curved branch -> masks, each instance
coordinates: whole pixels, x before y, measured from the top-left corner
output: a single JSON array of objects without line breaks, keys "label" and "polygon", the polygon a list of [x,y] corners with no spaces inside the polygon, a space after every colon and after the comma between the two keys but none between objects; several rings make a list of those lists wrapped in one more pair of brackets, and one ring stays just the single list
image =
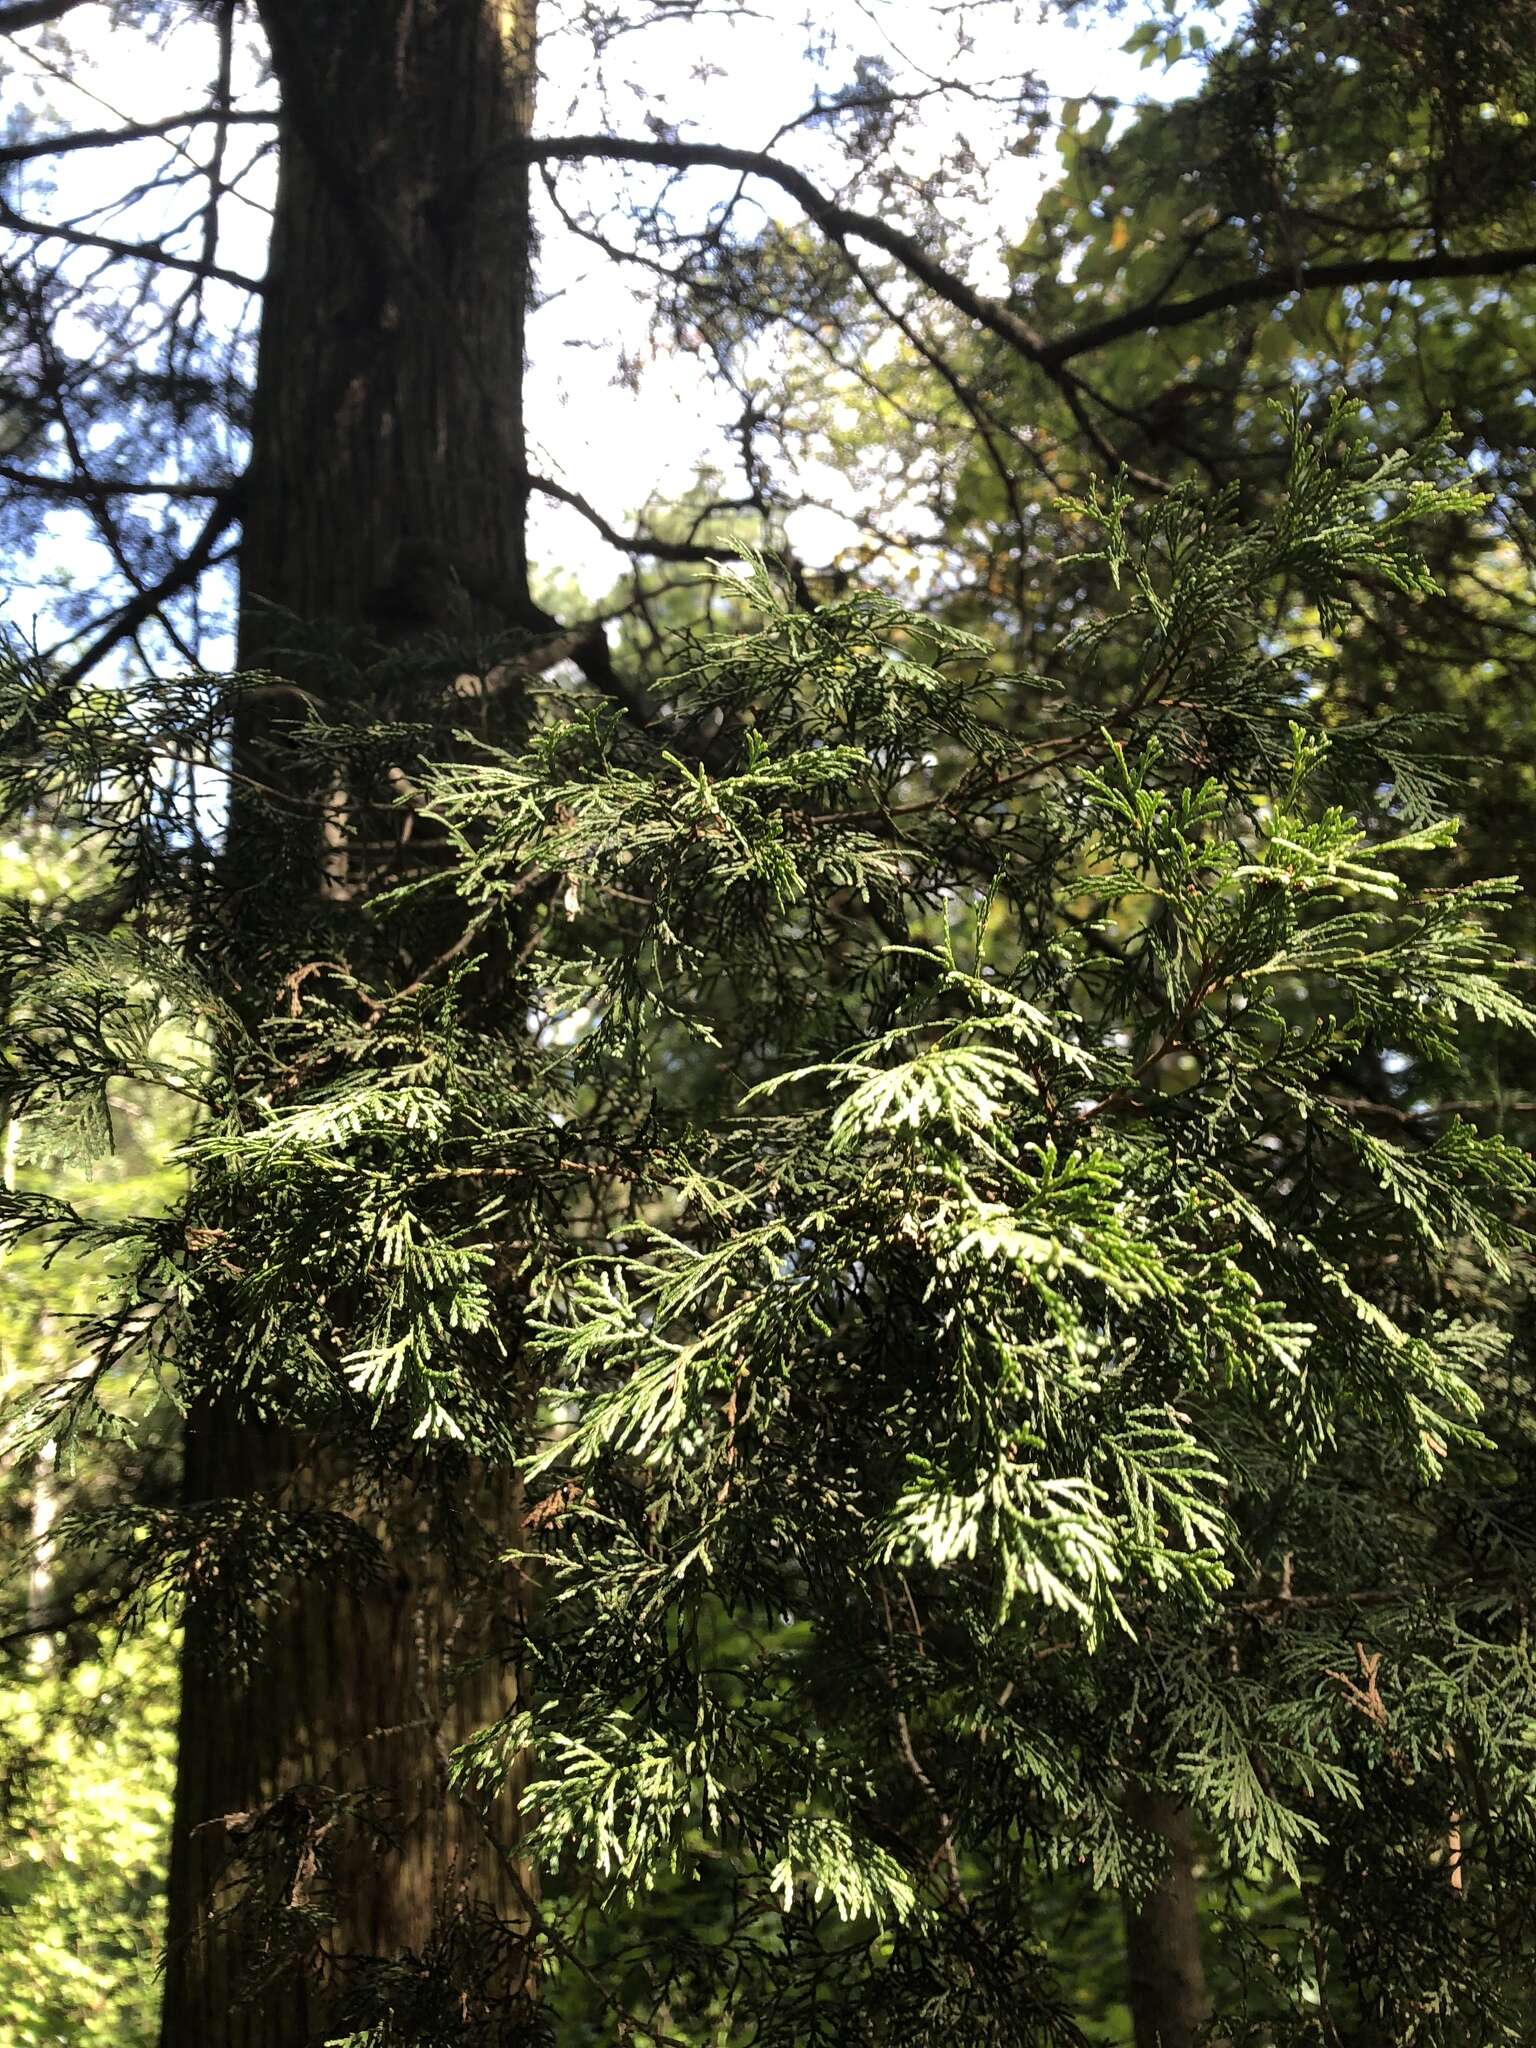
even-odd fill
[{"label": "curved branch", "polygon": [[192,544],[157,583],[142,590],[118,610],[96,638],[69,664],[58,680],[63,687],[77,682],[114,648],[145,625],[167,601],[189,587],[214,563],[217,543],[238,516],[236,503],[230,498],[218,501]]},{"label": "curved branch", "polygon": [[[854,239],[893,257],[909,275],[974,324],[995,335],[1026,360],[1041,368],[1061,393],[1086,439],[1105,460],[1117,465],[1121,458],[1089,416],[1081,382],[1053,356],[1043,337],[1010,306],[979,292],[937,260],[916,237],[878,216],[847,207],[830,196],[800,169],[762,151],[670,140],[583,136],[527,139],[508,144],[491,153],[477,169],[477,177],[499,163],[569,161],[596,158],[676,169],[695,167],[725,169],[771,182],[797,201],[809,219],[854,262],[846,244]],[[1151,490],[1167,488],[1158,477],[1133,469],[1136,479]]]},{"label": "curved branch", "polygon": [[179,254],[156,242],[132,242],[66,226],[30,220],[0,200],[0,225],[42,241],[57,240],[79,248],[96,249],[127,260],[149,262],[164,268],[187,272],[202,278],[213,278],[257,295],[265,290],[261,279],[217,265],[206,265],[199,259]]},{"label": "curved branch", "polygon": [[731,170],[771,182],[795,199],[815,225],[836,243],[855,238],[896,258],[908,273],[960,312],[998,336],[1032,361],[1043,361],[1046,344],[1033,328],[1009,307],[978,292],[939,263],[914,236],[875,215],[849,208],[829,196],[798,168],[760,151],[720,145],[598,136],[532,138],[502,146],[483,161],[479,175],[503,163],[585,160],[590,157],[676,169],[695,167]]},{"label": "curved branch", "polygon": [[657,560],[685,563],[709,564],[719,559],[721,549],[692,542],[672,541],[644,534],[626,535],[616,528],[578,492],[553,480],[531,473],[525,478],[529,489],[576,510],[610,546],[623,553],[648,556]]},{"label": "curved branch", "polygon": [[481,174],[500,162],[602,159],[675,169],[716,168],[761,178],[795,199],[810,220],[839,245],[856,239],[895,258],[909,274],[957,311],[997,337],[1059,381],[1069,360],[1131,333],[1189,323],[1228,307],[1281,299],[1293,292],[1358,284],[1502,276],[1536,265],[1536,246],[1468,254],[1376,259],[1271,269],[1202,294],[1170,302],[1153,301],[1055,339],[1046,339],[1009,306],[978,291],[945,267],[914,236],[879,217],[842,205],[796,167],[761,151],[678,140],[575,136],[533,138],[498,149],[480,167]]},{"label": "curved branch", "polygon": [[279,116],[274,109],[232,109],[225,111],[211,107],[149,122],[36,137],[0,147],[0,166],[165,136],[179,128],[219,123],[275,124]]},{"label": "curved branch", "polygon": [[1490,250],[1464,255],[1435,255],[1418,258],[1391,258],[1274,268],[1188,298],[1166,302],[1150,301],[1043,344],[1041,362],[1049,368],[1127,336],[1195,322],[1211,314],[1250,303],[1278,302],[1298,292],[1379,283],[1411,283],[1422,280],[1494,278],[1536,266],[1536,247]]}]

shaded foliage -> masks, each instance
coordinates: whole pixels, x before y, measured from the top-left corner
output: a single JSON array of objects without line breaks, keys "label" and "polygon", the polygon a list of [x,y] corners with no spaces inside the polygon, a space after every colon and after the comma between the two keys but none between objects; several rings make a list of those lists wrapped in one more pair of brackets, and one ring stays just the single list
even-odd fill
[{"label": "shaded foliage", "polygon": [[[1426,521],[1480,514],[1441,456],[1364,458],[1339,412],[1323,439],[1292,423],[1287,490],[1259,522],[1198,491],[1143,506],[1108,488],[1075,506],[1078,540],[1123,598],[1064,642],[1053,675],[1002,673],[984,643],[869,594],[803,613],[749,560],[740,587],[756,629],[678,661],[666,721],[644,731],[569,684],[509,692],[515,647],[316,653],[307,698],[271,734],[293,763],[270,812],[310,835],[305,786],[376,790],[331,860],[348,881],[302,931],[256,919],[238,951],[206,942],[248,885],[168,827],[176,792],[139,749],[135,724],[204,698],[65,694],[22,663],[6,680],[23,800],[86,810],[138,922],[17,944],[17,1109],[80,1130],[113,1075],[165,1076],[156,1031],[173,1020],[205,1049],[175,1077],[202,1105],[182,1206],[119,1234],[130,1277],[96,1354],[348,1446],[347,1545],[274,1499],[81,1523],[139,1587],[263,1611],[297,1572],[368,1573],[369,1485],[415,1474],[436,1541],[454,1542],[466,1457],[518,1464],[528,1487],[540,1611],[514,1644],[533,1690],[451,1759],[449,1796],[478,1802],[527,1774],[521,1851],[542,1869],[532,1944],[569,2022],[665,2040],[724,2023],[764,2041],[1079,2039],[1043,1943],[1058,1870],[1137,1896],[1160,1853],[1125,1811],[1128,1783],[1187,1800],[1231,1886],[1288,1884],[1308,1923],[1240,1912],[1217,1927],[1224,2027],[1297,2042],[1373,2026],[1414,2041],[1518,2038],[1525,1925],[1524,1530],[1527,1376],[1508,1339],[1519,1315],[1531,1168],[1517,1147],[1456,1117],[1406,1127],[1355,1093],[1361,1053],[1390,1044],[1428,1073],[1453,1071],[1463,1029],[1527,1028],[1495,919],[1508,892],[1435,878],[1454,831],[1396,722],[1322,722],[1268,628],[1270,593],[1294,580],[1336,633],[1361,570],[1410,597],[1432,593],[1416,540]],[[449,2009],[498,2027],[492,1944],[457,1942],[447,1922],[431,1957],[356,1975],[357,2039],[435,2041]],[[351,1821],[315,1787],[301,1826],[267,1815],[259,1895],[323,1923],[323,1833]],[[9,1204],[23,1242],[97,1242],[99,1225],[25,1191]],[[113,1427],[104,1366],[44,1412],[50,1434]],[[685,1931],[646,1904],[682,1879],[701,1906]],[[411,724],[337,717],[410,688]],[[526,1341],[494,1311],[502,1275],[527,1305]],[[1392,1884],[1400,1913],[1368,1909],[1364,1872]],[[517,1343],[547,1389],[531,1408]]]}]

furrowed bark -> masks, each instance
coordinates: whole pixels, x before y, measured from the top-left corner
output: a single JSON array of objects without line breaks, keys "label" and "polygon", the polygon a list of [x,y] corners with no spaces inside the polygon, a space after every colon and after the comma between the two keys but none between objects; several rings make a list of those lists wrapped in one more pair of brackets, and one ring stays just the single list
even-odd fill
[{"label": "furrowed bark", "polygon": [[[398,639],[441,624],[464,590],[496,591],[504,623],[527,601],[521,384],[529,263],[526,177],[507,178],[450,213],[439,202],[488,151],[528,133],[533,96],[535,0],[265,0],[262,10],[283,100],[280,180],[253,408],[252,456],[243,494],[241,667],[280,666],[280,616]],[[220,1670],[217,1633],[193,1611],[188,1619],[169,1901],[169,1949],[161,2048],[306,2048],[325,2039],[359,1966],[428,1950],[449,1925],[526,1925],[525,1879],[508,1859],[511,1795],[500,1803],[499,1845],[443,1781],[446,1752],[513,1704],[515,1681],[495,1655],[452,1689],[444,1673],[516,1613],[520,1584],[509,1566],[496,1613],[481,1612],[443,1552],[426,1491],[403,1478],[364,1500],[343,1451],[243,1416],[229,1398],[194,1395],[186,1439],[186,1501],[264,1499],[343,1506],[380,1541],[385,1568],[371,1591],[308,1580],[274,1617],[248,1677]],[[276,1962],[252,1914],[222,1916],[254,1844],[265,1844],[265,1897],[276,1921],[313,1908],[319,1933],[306,1968]],[[265,875],[241,924],[278,926],[286,904],[347,892],[318,839]],[[469,1469],[464,1488],[502,1553],[521,1547],[520,1502],[512,1480]],[[258,811],[237,801],[230,820],[231,859],[259,863],[265,826]],[[236,763],[273,765],[257,706],[236,736]],[[502,1967],[499,1993],[515,2001],[531,1988],[515,1959]]]}]

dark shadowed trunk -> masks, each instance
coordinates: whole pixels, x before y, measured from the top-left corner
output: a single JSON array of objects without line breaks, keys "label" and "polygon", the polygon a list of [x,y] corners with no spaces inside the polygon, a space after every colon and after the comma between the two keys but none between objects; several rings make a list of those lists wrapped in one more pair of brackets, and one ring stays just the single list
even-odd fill
[{"label": "dark shadowed trunk", "polygon": [[[394,640],[442,623],[471,596],[481,616],[516,623],[526,602],[521,381],[528,268],[527,181],[514,171],[466,199],[468,170],[487,152],[528,130],[532,98],[535,0],[262,0],[284,111],[280,176],[244,504],[242,666],[277,665],[282,641],[273,610]],[[218,1668],[218,1631],[195,1616],[188,1623],[171,1880],[164,2048],[308,2048],[334,2030],[335,1985],[357,1981],[357,1960],[429,1951],[452,1927],[485,1929],[479,1948],[493,1976],[494,1929],[527,1917],[503,1809],[500,1846],[442,1781],[446,1751],[507,1708],[513,1684],[500,1657],[451,1690],[444,1674],[517,1607],[515,1576],[496,1616],[476,1610],[434,1532],[427,1496],[403,1478],[364,1498],[340,1454],[212,1403],[194,1407],[187,1432],[186,1500],[259,1499],[343,1507],[381,1540],[386,1570],[370,1593],[311,1579],[275,1618],[248,1679]],[[338,892],[320,847],[247,893],[251,923],[280,919],[286,902]],[[506,1550],[520,1542],[515,1490],[467,1468],[461,1485]],[[218,1919],[241,1857],[260,1867],[267,1918]],[[237,805],[230,830],[246,863],[260,850],[263,821]],[[306,1971],[281,1958],[307,1926],[314,1936]],[[273,760],[254,729],[236,738],[248,762]],[[504,1993],[518,1993],[516,1961],[501,1965]]]},{"label": "dark shadowed trunk", "polygon": [[1203,1963],[1192,1828],[1188,1811],[1167,1796],[1132,1785],[1126,1795],[1127,1814],[1138,1827],[1161,1840],[1167,1859],[1158,1887],[1142,1905],[1125,1911],[1128,1987],[1136,2048],[1193,2048],[1204,2040],[1212,2016]]},{"label": "dark shadowed trunk", "polygon": [[[408,603],[423,593],[417,570],[443,568],[504,593],[509,608],[526,602],[524,450],[521,387],[528,280],[527,173],[510,168],[479,182],[470,175],[486,154],[528,132],[532,109],[534,0],[265,0],[266,18],[285,105],[282,181],[265,299],[241,560],[244,600],[275,602],[307,620],[375,623],[382,593],[398,590]],[[260,620],[247,618],[245,650],[260,651]]]}]

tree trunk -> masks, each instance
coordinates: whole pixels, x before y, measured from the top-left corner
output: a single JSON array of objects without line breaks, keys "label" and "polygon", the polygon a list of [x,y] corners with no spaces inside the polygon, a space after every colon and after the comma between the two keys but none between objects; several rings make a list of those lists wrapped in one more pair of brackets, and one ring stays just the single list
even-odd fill
[{"label": "tree trunk", "polygon": [[[282,616],[400,639],[448,619],[465,594],[514,624],[527,601],[521,378],[530,262],[526,178],[514,171],[472,191],[469,173],[485,153],[528,130],[534,89],[534,0],[261,0],[284,108],[279,187],[254,399],[242,551],[242,666],[281,666]],[[451,1692],[444,1674],[498,1619],[472,1610],[433,1530],[427,1494],[403,1478],[364,1499],[343,1456],[306,1438],[238,1416],[227,1398],[199,1402],[194,1391],[184,1457],[186,1501],[294,1499],[346,1506],[379,1538],[388,1569],[371,1592],[308,1580],[273,1618],[246,1676],[219,1669],[220,1636],[193,1611],[187,1626],[169,1901],[169,1949],[161,2048],[309,2048],[326,2038],[369,1964],[422,1955],[449,1940],[477,1956],[491,2003],[506,2011],[528,1992],[527,1975],[500,1938],[527,1919],[525,1883],[507,1856],[510,1797],[502,1803],[499,1844],[443,1781],[445,1753],[513,1703],[508,1657],[490,1657]],[[270,870],[249,894],[250,922],[274,926],[297,901],[338,893],[322,846],[280,854],[268,831]],[[505,1552],[520,1547],[519,1502],[511,1483],[468,1470],[463,1483]],[[229,834],[242,862],[260,855],[263,819],[237,800]],[[273,761],[251,725],[236,734],[236,767]],[[499,1620],[518,1602],[516,1570],[505,1568]],[[242,1864],[247,1911],[225,1917]]]},{"label": "tree trunk", "polygon": [[488,152],[530,131],[535,51],[534,0],[262,0],[284,105],[281,182],[265,296],[241,551],[244,659],[261,652],[268,635],[251,604],[275,603],[304,620],[391,627],[381,610],[397,603],[402,627],[439,622],[411,614],[426,576],[446,572],[505,594],[504,610],[526,604],[525,455],[521,393],[529,264],[527,171],[506,168],[485,182],[472,175]]},{"label": "tree trunk", "polygon": [[1128,1816],[1140,1829],[1160,1839],[1169,1859],[1155,1891],[1140,1907],[1126,1906],[1125,1925],[1130,2004],[1136,2048],[1193,2048],[1204,2040],[1212,2016],[1203,1963],[1192,1831],[1188,1811],[1165,1795],[1132,1785],[1125,1796]]}]

